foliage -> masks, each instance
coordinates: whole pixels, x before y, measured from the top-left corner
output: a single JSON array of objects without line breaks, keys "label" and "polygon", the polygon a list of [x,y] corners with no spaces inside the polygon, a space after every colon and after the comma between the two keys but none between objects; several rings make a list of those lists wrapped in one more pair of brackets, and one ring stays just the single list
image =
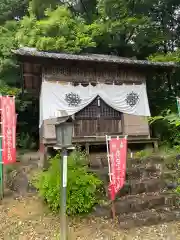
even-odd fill
[{"label": "foliage", "polygon": [[31,0],[30,5],[30,7],[33,13],[39,19],[45,17],[45,13],[44,15],[46,9],[50,8],[51,10],[55,10],[58,6],[62,6],[63,5],[67,6],[73,10],[73,6],[75,6],[79,4],[77,0]]},{"label": "foliage", "polygon": [[20,133],[17,133],[17,147],[21,149],[35,149],[37,148],[37,144],[35,139],[33,139],[33,137],[28,134],[30,133],[21,131]]},{"label": "foliage", "polygon": [[5,84],[1,84],[3,85],[0,85],[0,94],[2,95],[6,95],[18,97],[20,95],[21,91],[21,89],[15,87],[11,87]]},{"label": "foliage", "polygon": [[134,155],[134,158],[140,159],[144,159],[149,156],[152,155],[152,150],[150,149],[145,149],[147,150],[142,150],[138,152],[137,151]]},{"label": "foliage", "polygon": [[25,15],[28,7],[29,0],[1,0],[0,5],[0,23],[2,23],[8,20],[13,20],[15,18],[19,18]]},{"label": "foliage", "polygon": [[46,12],[46,18],[42,20],[38,20],[32,13],[28,18],[28,16],[24,17],[20,24],[19,30],[17,33],[16,38],[19,43],[25,46],[35,47],[40,50],[44,50],[49,51],[49,50],[65,52],[79,52],[90,47],[95,47],[95,43],[92,39],[89,33],[89,27],[85,23],[83,19],[79,17],[73,16],[69,9],[65,7],[59,7],[53,11],[49,9]]},{"label": "foliage", "polygon": [[157,53],[153,55],[149,56],[149,60],[156,62],[174,62],[179,63],[180,61],[180,50],[178,49],[177,51],[173,52],[169,52],[166,54],[164,54],[160,53],[162,54]]},{"label": "foliage", "polygon": [[180,186],[178,186],[175,191],[175,194],[176,192],[179,196],[180,194]]},{"label": "foliage", "polygon": [[[15,87],[11,87],[5,84],[1,84],[3,85],[0,85],[0,94],[3,95],[15,96],[16,109],[17,115],[18,113],[17,134],[17,146],[20,148],[27,149],[33,149],[37,146],[38,138],[38,110],[37,106],[38,102],[37,99],[32,99],[32,97],[27,95],[22,99],[21,93],[21,89]],[[33,125],[31,126],[33,127],[29,128],[29,124]]]},{"label": "foliage", "polygon": [[[76,150],[68,158],[68,173],[67,196],[67,214],[71,215],[89,212],[92,208],[98,201],[97,196],[97,191],[101,185],[101,181],[95,176],[87,172],[87,168],[88,167],[84,166],[85,162],[85,154]],[[54,211],[58,211],[60,207],[60,189],[61,179],[60,162],[61,160],[59,155],[56,155],[51,161],[51,165],[48,171],[40,173],[38,176],[36,176],[33,182],[38,189],[40,194],[47,203],[50,208]]]},{"label": "foliage", "polygon": [[169,110],[165,112],[164,112],[162,116],[158,116],[152,117],[149,118],[149,123],[154,126],[153,127],[156,132],[156,134],[159,133],[159,136],[156,137],[160,137],[162,141],[164,141],[170,145],[171,146],[176,145],[180,145],[180,132],[179,134],[180,126],[180,119],[178,115],[174,113],[170,113],[172,112]]},{"label": "foliage", "polygon": [[14,21],[8,21],[2,26],[0,26],[0,72],[0,78],[1,82],[8,83],[15,85],[18,81],[19,83],[19,70],[16,65],[16,61],[15,61],[12,53],[11,50],[12,49],[17,47],[15,40],[15,36],[18,26],[18,22]]},{"label": "foliage", "polygon": [[170,147],[167,145],[162,145],[161,147],[160,145],[159,153],[158,153],[163,159],[167,159],[167,163],[170,158],[171,162],[175,162],[173,161],[177,158],[175,157],[180,154],[180,145],[176,145],[172,147]]},{"label": "foliage", "polygon": [[159,34],[154,27],[149,16],[148,15],[147,8],[143,2],[143,1],[139,2],[135,1],[115,0],[100,0],[97,5],[100,16],[100,24],[105,26],[107,33],[105,32],[105,36],[108,46],[112,51],[121,55],[122,56],[137,56],[141,51],[141,49],[145,50],[144,47],[148,52],[147,48],[151,49],[151,48],[155,47],[157,40],[155,41],[158,37]]},{"label": "foliage", "polygon": [[44,17],[44,13],[47,8],[55,9],[57,4],[60,2],[57,0],[32,0],[30,4],[32,11],[38,18],[42,18]]}]

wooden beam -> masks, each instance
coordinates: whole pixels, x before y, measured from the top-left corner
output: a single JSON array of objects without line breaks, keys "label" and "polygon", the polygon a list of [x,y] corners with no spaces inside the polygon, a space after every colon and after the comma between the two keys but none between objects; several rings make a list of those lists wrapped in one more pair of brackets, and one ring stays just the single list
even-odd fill
[{"label": "wooden beam", "polygon": [[26,77],[39,77],[40,79],[40,74],[34,73],[23,73],[23,76]]}]

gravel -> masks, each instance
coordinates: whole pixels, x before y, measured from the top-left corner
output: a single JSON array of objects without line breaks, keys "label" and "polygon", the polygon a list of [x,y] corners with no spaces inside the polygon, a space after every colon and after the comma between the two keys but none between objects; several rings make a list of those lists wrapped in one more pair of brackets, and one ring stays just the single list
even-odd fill
[{"label": "gravel", "polygon": [[[0,239],[9,240],[38,240],[48,239],[52,240],[59,239],[60,225],[60,218],[54,215],[43,205],[41,200],[36,196],[29,195],[21,199],[13,199],[10,197],[2,202],[0,206]],[[180,239],[180,222],[174,222],[148,227],[141,227],[128,230],[121,230],[117,222],[103,218],[85,217],[87,218],[78,218],[68,219],[68,225],[69,239],[90,240],[137,240],[141,239],[154,240],[155,238],[159,240],[164,239],[171,240]]]}]

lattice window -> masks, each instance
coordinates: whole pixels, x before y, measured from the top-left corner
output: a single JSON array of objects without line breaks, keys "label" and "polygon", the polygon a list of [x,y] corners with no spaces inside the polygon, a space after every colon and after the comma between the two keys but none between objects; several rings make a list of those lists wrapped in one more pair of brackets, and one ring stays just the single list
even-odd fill
[{"label": "lattice window", "polygon": [[103,100],[98,97],[86,107],[80,111],[76,114],[76,119],[96,119],[100,117],[100,118],[109,119],[116,119],[120,120],[121,118],[121,113],[115,110],[104,102]]},{"label": "lattice window", "polygon": [[97,97],[96,99],[92,101],[89,105],[80,111],[76,114],[76,119],[97,119],[98,114],[98,110]]},{"label": "lattice window", "polygon": [[102,118],[111,119],[121,119],[121,113],[118,111],[117,111],[111,107],[107,104],[101,99],[100,102],[100,115]]}]

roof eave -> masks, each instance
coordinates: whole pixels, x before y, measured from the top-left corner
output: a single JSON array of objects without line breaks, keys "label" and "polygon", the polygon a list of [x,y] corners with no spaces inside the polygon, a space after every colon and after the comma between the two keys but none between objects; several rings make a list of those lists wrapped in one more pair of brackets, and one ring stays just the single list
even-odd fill
[{"label": "roof eave", "polygon": [[[179,68],[180,66],[179,64],[172,62],[152,62],[145,60],[126,60],[128,59],[120,60],[104,59],[100,59],[92,58],[87,55],[64,54],[53,53],[45,52],[41,52],[36,50],[35,52],[28,52],[24,51],[17,49],[19,50],[12,50],[12,51],[16,56],[21,57],[31,57],[49,59],[60,60],[83,61],[87,61],[96,62],[117,64],[122,65],[137,66],[141,67],[160,68],[168,68],[170,69]],[[53,54],[54,56],[54,57],[52,56]]]}]

